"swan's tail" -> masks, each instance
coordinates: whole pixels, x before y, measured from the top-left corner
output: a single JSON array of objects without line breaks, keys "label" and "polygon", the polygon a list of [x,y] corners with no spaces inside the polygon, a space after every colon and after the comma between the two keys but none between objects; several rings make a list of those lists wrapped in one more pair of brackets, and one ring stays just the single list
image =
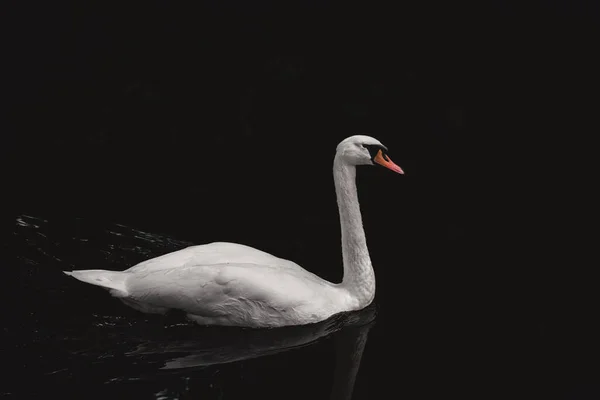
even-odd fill
[{"label": "swan's tail", "polygon": [[127,288],[125,284],[128,273],[118,271],[100,270],[79,270],[75,271],[62,271],[67,275],[71,276],[83,282],[102,287],[110,291],[113,296],[118,297],[124,297],[128,295]]}]

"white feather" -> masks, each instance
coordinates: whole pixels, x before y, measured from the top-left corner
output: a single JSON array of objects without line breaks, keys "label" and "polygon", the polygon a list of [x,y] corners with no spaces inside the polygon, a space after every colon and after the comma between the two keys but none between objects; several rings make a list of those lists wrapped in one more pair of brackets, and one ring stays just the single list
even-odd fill
[{"label": "white feather", "polygon": [[365,308],[372,302],[375,292],[375,277],[366,243],[355,185],[355,166],[371,163],[369,153],[361,144],[381,145],[376,139],[366,136],[354,136],[344,140],[338,145],[334,162],[334,178],[342,231],[342,247],[344,271],[343,281],[338,284],[331,283],[308,271],[293,262],[241,244],[219,242],[189,247],[142,262],[122,272],[96,270],[64,272],[82,281],[105,288],[129,306],[146,313],[163,313],[171,309],[183,310],[189,318],[201,324],[255,327],[270,327],[307,324],[322,321],[337,313]]}]

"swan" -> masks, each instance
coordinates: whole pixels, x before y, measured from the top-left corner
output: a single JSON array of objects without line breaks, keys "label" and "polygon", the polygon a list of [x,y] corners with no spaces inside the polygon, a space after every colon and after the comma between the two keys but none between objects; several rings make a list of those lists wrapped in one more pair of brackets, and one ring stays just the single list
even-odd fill
[{"label": "swan", "polygon": [[389,158],[387,147],[375,138],[364,135],[355,135],[342,140],[337,146],[333,164],[333,174],[341,227],[343,278],[341,283],[332,283],[310,272],[293,262],[242,244],[219,242],[192,246],[144,261],[124,271],[94,270],[62,271],[66,274],[86,283],[102,287],[128,306],[144,313],[164,314],[171,310],[182,310],[190,320],[202,325],[233,326],[255,328],[269,328],[296,325],[305,325],[323,321],[336,314],[364,309],[373,301],[375,294],[375,276],[367,246],[356,188],[356,165],[380,165],[402,175],[404,171]]}]

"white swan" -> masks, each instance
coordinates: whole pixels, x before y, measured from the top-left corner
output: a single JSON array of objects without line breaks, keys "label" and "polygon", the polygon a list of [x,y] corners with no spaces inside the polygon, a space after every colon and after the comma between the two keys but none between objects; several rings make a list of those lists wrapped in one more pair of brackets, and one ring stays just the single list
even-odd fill
[{"label": "white swan", "polygon": [[325,280],[292,262],[241,244],[219,242],[189,247],[142,262],[122,272],[102,270],[79,270],[65,273],[81,281],[103,287],[127,305],[142,312],[162,314],[173,309],[184,311],[189,319],[203,325],[220,325],[250,327],[277,327],[291,325],[303,325],[322,321],[337,313],[363,309],[371,303],[375,294],[375,278],[365,238],[355,182],[357,165],[381,165],[403,175],[403,170],[387,157],[387,148],[374,138],[362,134],[346,138],[338,144],[333,165],[334,180],[340,217],[344,274],[342,282],[335,284]]}]

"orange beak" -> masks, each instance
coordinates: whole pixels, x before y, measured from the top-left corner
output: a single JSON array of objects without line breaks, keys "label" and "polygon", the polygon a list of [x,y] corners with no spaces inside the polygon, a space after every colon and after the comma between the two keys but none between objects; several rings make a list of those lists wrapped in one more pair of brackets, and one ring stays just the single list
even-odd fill
[{"label": "orange beak", "polygon": [[374,159],[374,162],[397,173],[404,174],[403,170],[391,160],[388,156],[383,154],[381,150],[380,149]]}]

